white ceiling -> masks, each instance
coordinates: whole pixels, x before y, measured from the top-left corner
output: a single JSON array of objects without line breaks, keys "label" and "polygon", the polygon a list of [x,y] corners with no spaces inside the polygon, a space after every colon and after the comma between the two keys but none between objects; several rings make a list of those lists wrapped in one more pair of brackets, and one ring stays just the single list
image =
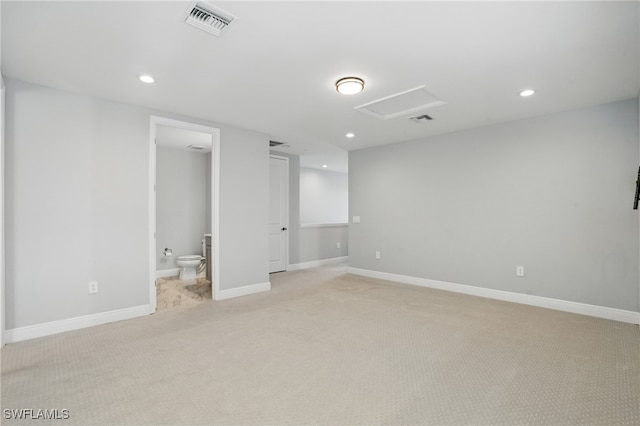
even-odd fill
[{"label": "white ceiling", "polygon": [[[219,38],[184,24],[184,14],[190,2],[14,2],[2,0],[2,75],[75,92],[239,126],[268,134],[271,139],[289,143],[288,152],[314,157],[349,150],[402,141],[639,96],[639,2],[390,2],[211,2],[240,18]],[[447,104],[427,111],[435,120],[425,123],[415,123],[405,118],[379,120],[356,111],[352,108],[423,84]],[[366,81],[365,91],[350,97],[335,92],[334,82],[344,76],[359,76]],[[154,85],[141,84],[136,76],[147,73],[157,78]],[[524,88],[534,88],[538,93],[527,99],[517,95]],[[357,135],[352,140],[343,136],[350,130]]]}]

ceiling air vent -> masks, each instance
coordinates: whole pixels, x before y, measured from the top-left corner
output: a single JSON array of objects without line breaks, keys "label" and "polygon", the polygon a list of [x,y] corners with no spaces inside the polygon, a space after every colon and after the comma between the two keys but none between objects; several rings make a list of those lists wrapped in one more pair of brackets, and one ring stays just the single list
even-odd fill
[{"label": "ceiling air vent", "polygon": [[185,19],[186,23],[214,35],[219,36],[236,18],[236,17],[225,11],[206,2],[200,2],[192,3],[192,5],[187,11]]},{"label": "ceiling air vent", "polygon": [[288,148],[291,146],[287,144],[287,143],[270,140],[269,142],[269,146],[272,147],[277,147]]},{"label": "ceiling air vent", "polygon": [[431,116],[424,114],[423,115],[412,117],[409,119],[415,122],[420,123],[432,120],[434,119]]},{"label": "ceiling air vent", "polygon": [[201,151],[206,149],[206,147],[201,145],[193,144],[187,146],[187,149],[197,151]]},{"label": "ceiling air vent", "polygon": [[365,114],[384,120],[407,116],[431,108],[446,104],[446,102],[438,98],[423,85],[419,87],[382,98],[372,102],[355,107],[354,109]]}]

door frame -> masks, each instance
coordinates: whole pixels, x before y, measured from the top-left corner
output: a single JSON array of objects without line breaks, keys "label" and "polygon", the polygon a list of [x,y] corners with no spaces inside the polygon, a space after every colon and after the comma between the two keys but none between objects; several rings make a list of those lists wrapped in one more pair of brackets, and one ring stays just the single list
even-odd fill
[{"label": "door frame", "polygon": [[188,122],[151,115],[150,122],[149,191],[149,310],[151,314],[155,313],[157,306],[156,271],[157,264],[156,259],[156,167],[156,133],[157,125],[163,125],[188,130],[211,134],[212,138],[211,165],[211,212],[212,252],[212,269],[212,285],[213,299],[217,301],[220,294],[220,235],[219,231],[220,215],[220,129]]},{"label": "door frame", "polygon": [[4,178],[5,170],[4,166],[5,160],[5,84],[2,76],[0,74],[0,347],[4,347],[5,339],[4,335],[5,331],[5,244],[4,213],[5,209],[4,196]]},{"label": "door frame", "polygon": [[289,164],[289,158],[284,156],[269,153],[269,159],[285,160],[285,184],[286,190],[284,191],[285,203],[285,210],[284,214],[285,226],[287,228],[287,232],[285,242],[285,267],[284,271],[288,271],[289,261],[289,241],[291,233],[290,232],[290,225],[289,221],[290,217],[289,212],[290,206],[289,185],[290,181]]}]

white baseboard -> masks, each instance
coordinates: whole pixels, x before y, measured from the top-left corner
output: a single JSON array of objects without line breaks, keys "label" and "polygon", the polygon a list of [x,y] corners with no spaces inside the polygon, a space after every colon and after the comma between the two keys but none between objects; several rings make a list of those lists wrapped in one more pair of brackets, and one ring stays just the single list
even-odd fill
[{"label": "white baseboard", "polygon": [[640,312],[636,312],[600,306],[562,300],[538,296],[516,293],[480,287],[452,283],[370,270],[348,267],[347,273],[413,285],[449,291],[522,304],[579,314],[634,324],[640,324]]},{"label": "white baseboard", "polygon": [[214,296],[215,300],[223,300],[243,296],[270,290],[271,288],[271,282],[266,282],[264,283],[259,283],[230,289],[220,290],[218,294]]},{"label": "white baseboard", "polygon": [[336,263],[348,260],[348,256],[341,256],[343,257],[338,257],[313,261],[306,262],[288,265],[287,271],[291,271],[304,269],[321,266],[329,264]]},{"label": "white baseboard", "polygon": [[151,314],[149,305],[138,306],[71,318],[63,320],[54,321],[6,330],[4,334],[4,339],[6,343],[13,343],[35,338],[51,335],[94,326],[133,318]]},{"label": "white baseboard", "polygon": [[171,268],[173,269],[157,270],[156,273],[156,278],[162,278],[178,276],[181,268]]}]

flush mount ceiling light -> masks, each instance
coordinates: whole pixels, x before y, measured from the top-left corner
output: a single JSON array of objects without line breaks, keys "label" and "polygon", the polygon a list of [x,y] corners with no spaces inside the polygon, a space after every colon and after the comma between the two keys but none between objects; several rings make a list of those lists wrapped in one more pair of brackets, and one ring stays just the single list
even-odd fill
[{"label": "flush mount ceiling light", "polygon": [[527,97],[532,95],[536,92],[534,90],[530,89],[526,89],[520,92],[520,94],[521,97]]},{"label": "flush mount ceiling light", "polygon": [[364,89],[364,82],[362,79],[355,77],[346,77],[341,79],[340,79],[335,83],[336,89],[339,93],[347,95],[351,95],[356,94],[360,92]]},{"label": "flush mount ceiling light", "polygon": [[155,80],[152,76],[148,75],[141,75],[140,77],[139,75],[139,80],[145,83],[146,83],[150,84],[155,82]]},{"label": "flush mount ceiling light", "polygon": [[323,164],[322,167],[322,168],[326,168],[329,166],[327,164]]},{"label": "flush mount ceiling light", "polygon": [[351,132],[347,133],[345,136],[348,138],[354,138],[355,136],[355,134]]}]

